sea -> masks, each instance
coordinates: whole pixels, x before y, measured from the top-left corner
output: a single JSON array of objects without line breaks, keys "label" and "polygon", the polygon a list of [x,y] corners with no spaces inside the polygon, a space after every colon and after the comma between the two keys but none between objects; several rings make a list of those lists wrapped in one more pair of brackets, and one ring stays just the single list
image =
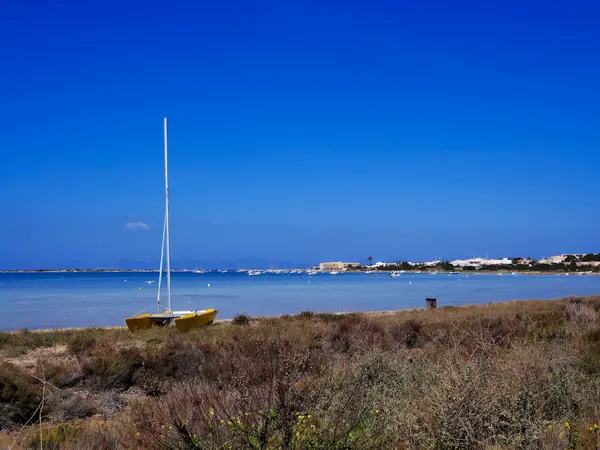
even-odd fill
[{"label": "sea", "polygon": [[[344,312],[407,309],[425,307],[425,298],[436,298],[439,306],[477,304],[513,300],[536,299],[551,299],[569,296],[600,294],[600,276],[560,275],[528,275],[403,273],[399,278],[390,278],[389,274],[343,273],[336,275],[325,273],[310,276],[306,273],[266,273],[249,277],[247,273],[214,271],[201,274],[189,272],[178,272],[171,274],[173,310],[217,308],[221,319],[231,318],[240,312],[255,316],[272,316],[298,313],[304,310],[319,312]],[[34,329],[124,325],[124,318],[139,313],[156,311],[158,273],[138,272],[116,273],[80,273],[0,273],[0,330]],[[162,302],[166,305],[166,284],[163,280]]]}]

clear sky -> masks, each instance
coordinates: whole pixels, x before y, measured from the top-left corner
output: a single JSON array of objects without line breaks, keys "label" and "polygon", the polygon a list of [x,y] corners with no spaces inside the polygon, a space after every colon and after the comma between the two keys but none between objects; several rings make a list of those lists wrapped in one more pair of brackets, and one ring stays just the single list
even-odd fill
[{"label": "clear sky", "polygon": [[600,252],[600,25],[599,1],[384,1],[165,1],[161,2],[91,1],[31,2],[4,2],[0,16],[0,212],[0,268],[79,266],[113,266],[126,259],[158,264],[163,214],[162,116],[169,118],[173,259],[180,264],[219,262],[249,256],[308,263],[334,259],[423,259],[480,256],[539,256],[568,252]]}]

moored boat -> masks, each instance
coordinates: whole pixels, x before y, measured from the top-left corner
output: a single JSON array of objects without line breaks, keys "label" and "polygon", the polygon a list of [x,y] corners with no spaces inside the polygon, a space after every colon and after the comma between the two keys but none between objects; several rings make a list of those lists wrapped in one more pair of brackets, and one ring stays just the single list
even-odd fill
[{"label": "moored boat", "polygon": [[200,326],[212,324],[218,314],[218,310],[212,309],[207,309],[209,310],[196,311],[182,316],[175,319],[175,325],[180,332],[186,332],[192,329],[202,327]]},{"label": "moored boat", "polygon": [[[175,325],[179,331],[187,331],[213,322],[218,313],[218,309],[212,309],[196,311],[173,311],[171,305],[171,280],[170,257],[169,209],[168,161],[167,146],[167,120],[165,117],[164,122],[164,151],[165,173],[165,214],[162,243],[156,306],[158,312],[152,313],[138,314],[125,319],[126,325],[130,331],[146,330],[155,326],[164,326]],[[163,267],[163,258],[165,254],[166,249],[166,263],[168,308],[164,308],[161,304],[161,290]],[[195,273],[204,273],[204,271],[195,271]]]}]

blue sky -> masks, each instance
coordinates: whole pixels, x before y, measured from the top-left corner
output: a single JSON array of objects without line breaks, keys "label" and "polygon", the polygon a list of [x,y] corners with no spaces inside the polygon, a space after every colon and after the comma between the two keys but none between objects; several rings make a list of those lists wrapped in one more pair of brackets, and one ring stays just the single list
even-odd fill
[{"label": "blue sky", "polygon": [[424,259],[486,255],[545,255],[566,252],[600,251],[600,214],[597,179],[600,168],[600,35],[598,2],[519,1],[411,2],[348,1],[344,2],[224,2],[13,2],[4,5],[0,20],[2,67],[0,71],[1,177],[0,268],[79,266],[112,266],[125,259],[153,263],[158,261],[163,213],[162,116],[169,118],[173,259],[180,262],[214,263],[248,256],[307,263],[333,259]]}]

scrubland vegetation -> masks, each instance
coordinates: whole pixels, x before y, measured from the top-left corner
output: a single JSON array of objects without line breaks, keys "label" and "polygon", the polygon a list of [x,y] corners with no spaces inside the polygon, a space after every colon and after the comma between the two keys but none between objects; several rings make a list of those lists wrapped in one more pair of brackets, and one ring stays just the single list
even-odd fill
[{"label": "scrubland vegetation", "polygon": [[157,329],[132,334],[123,328],[0,333],[0,426],[5,446],[52,449],[148,448],[153,449],[291,449],[468,448],[598,448],[600,415],[600,296],[546,301],[533,301],[376,314],[321,314],[305,311],[295,316],[253,319],[241,313],[232,323],[220,323],[182,335],[173,329]]}]

